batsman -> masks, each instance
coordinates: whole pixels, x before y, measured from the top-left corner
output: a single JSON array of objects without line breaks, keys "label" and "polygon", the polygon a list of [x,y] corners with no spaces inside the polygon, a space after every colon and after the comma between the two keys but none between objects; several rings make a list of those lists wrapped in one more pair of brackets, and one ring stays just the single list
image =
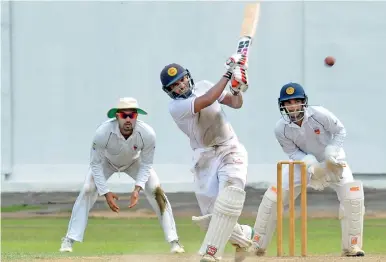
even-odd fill
[{"label": "batsman", "polygon": [[[363,186],[360,181],[355,181],[349,166],[345,160],[346,156],[343,148],[346,132],[344,125],[333,113],[321,106],[308,106],[308,98],[302,86],[297,83],[288,83],[281,88],[278,104],[282,117],[277,123],[275,129],[275,137],[290,160],[304,161],[307,167],[308,175],[308,187],[321,191],[328,186],[336,192],[339,203],[339,217],[341,224],[341,239],[342,256],[364,256],[365,254],[362,248],[363,241],[364,197]],[[253,241],[253,250],[256,255],[260,256],[264,255],[274,233],[276,226],[277,195],[275,187],[270,187],[265,193],[259,207],[254,227],[255,233]],[[283,206],[287,209],[289,201],[289,166],[285,165],[282,172],[283,180]],[[301,189],[301,169],[299,165],[295,165],[294,169],[295,199],[299,196]]]},{"label": "batsman", "polygon": [[[250,226],[240,225],[237,222],[243,208],[246,193],[245,188],[248,160],[246,150],[239,140],[230,123],[227,119],[221,105],[236,109],[241,108],[243,103],[243,93],[248,87],[246,57],[240,54],[234,54],[226,62],[226,71],[216,84],[204,80],[194,83],[189,70],[175,63],[165,66],[162,70],[160,76],[163,91],[167,93],[172,99],[169,105],[169,111],[176,125],[189,139],[193,154],[192,171],[195,183],[195,192],[201,212],[201,216],[191,218],[207,233],[199,251],[201,262],[221,261],[225,246],[228,241],[236,246],[236,261],[242,261],[245,257],[244,251],[252,245],[253,230]],[[230,91],[224,90],[230,81]]]}]

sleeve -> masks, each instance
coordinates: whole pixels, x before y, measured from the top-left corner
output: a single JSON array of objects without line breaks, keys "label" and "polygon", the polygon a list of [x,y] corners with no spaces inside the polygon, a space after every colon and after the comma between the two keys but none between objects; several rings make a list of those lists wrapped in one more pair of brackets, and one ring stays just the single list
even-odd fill
[{"label": "sleeve", "polygon": [[343,147],[343,144],[346,137],[346,130],[344,126],[340,120],[331,112],[325,108],[321,108],[320,114],[321,112],[323,115],[323,117],[321,117],[322,123],[321,123],[324,127],[325,129],[333,135],[333,138],[329,145],[334,146],[339,148]]},{"label": "sleeve", "polygon": [[194,102],[196,98],[197,97],[190,97],[190,98],[172,101],[172,103],[169,108],[169,110],[173,118],[177,120],[181,120],[187,116],[193,116],[194,114]]},{"label": "sleeve", "polygon": [[107,183],[105,176],[103,172],[103,165],[104,151],[106,144],[106,142],[103,135],[97,133],[94,137],[91,151],[90,162],[90,167],[93,179],[98,192],[99,196],[101,196],[109,192],[110,192],[108,188]]},{"label": "sleeve", "polygon": [[288,155],[290,159],[295,160],[302,160],[307,154],[298,148],[294,142],[285,136],[285,126],[279,126],[275,128],[275,135],[278,142],[281,146],[284,152]]},{"label": "sleeve", "polygon": [[153,129],[149,127],[149,133],[147,134],[143,138],[143,147],[141,151],[141,162],[139,170],[136,181],[136,186],[140,186],[143,190],[145,187],[145,185],[149,178],[153,163],[154,159],[155,147],[156,136],[154,131]]}]

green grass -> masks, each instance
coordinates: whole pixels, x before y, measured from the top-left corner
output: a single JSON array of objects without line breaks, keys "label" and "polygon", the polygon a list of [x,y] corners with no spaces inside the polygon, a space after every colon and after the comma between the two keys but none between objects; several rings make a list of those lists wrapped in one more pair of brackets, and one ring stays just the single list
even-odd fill
[{"label": "green grass", "polygon": [[11,206],[1,207],[1,212],[16,212],[28,210],[34,210],[42,208],[40,207],[42,206],[25,205],[13,205]]},{"label": "green grass", "polygon": [[[143,253],[169,253],[169,244],[164,241],[163,234],[157,219],[116,219],[90,218],[83,243],[75,243],[73,253],[60,254],[58,250],[60,246],[60,241],[67,229],[68,219],[60,218],[35,218],[31,219],[2,219],[1,223],[2,235],[2,260],[76,256],[95,256],[102,255]],[[340,254],[340,225],[337,219],[308,219],[308,254]],[[384,242],[386,221],[381,219],[367,219],[365,223],[364,236],[364,248],[366,253],[373,254],[385,253]],[[177,218],[176,222],[181,241],[187,252],[196,253],[205,235],[187,218]],[[284,250],[288,251],[288,220],[284,222]],[[297,238],[296,247],[299,255],[300,249],[300,221],[297,221]],[[275,236],[268,251],[268,255],[275,255],[276,249]],[[240,219],[241,223],[253,225],[254,219]],[[233,251],[232,247],[228,245],[226,251]]]}]

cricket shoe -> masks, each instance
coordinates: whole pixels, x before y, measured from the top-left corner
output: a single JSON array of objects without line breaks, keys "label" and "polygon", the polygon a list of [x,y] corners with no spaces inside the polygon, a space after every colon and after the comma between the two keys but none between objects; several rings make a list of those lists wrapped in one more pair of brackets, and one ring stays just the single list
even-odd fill
[{"label": "cricket shoe", "polygon": [[63,237],[65,238],[62,238],[61,248],[58,250],[61,252],[72,252],[72,246],[74,242],[75,241],[67,237]]},{"label": "cricket shoe", "polygon": [[251,241],[249,246],[244,247],[240,247],[239,245],[234,244],[232,245],[236,247],[235,256],[235,262],[239,262],[244,261],[244,260],[250,252],[251,245],[252,245],[252,241],[254,234],[254,228],[251,227],[247,225],[241,225],[241,228],[246,238]]},{"label": "cricket shoe", "polygon": [[358,247],[359,246],[353,246],[348,249],[344,249],[342,253],[342,256],[347,257],[361,257],[365,256],[365,252]]},{"label": "cricket shoe", "polygon": [[200,262],[217,262],[221,260],[213,256],[206,254],[205,254],[201,257]]},{"label": "cricket shoe", "polygon": [[257,236],[254,236],[253,243],[251,249],[251,251],[254,255],[259,256],[265,256],[266,254],[266,250],[262,248],[261,249],[258,243],[259,237],[259,235],[255,235]]},{"label": "cricket shoe", "polygon": [[178,240],[173,240],[175,241],[170,242],[171,246],[171,248],[170,252],[173,253],[184,253],[185,251],[183,247],[179,242]]}]

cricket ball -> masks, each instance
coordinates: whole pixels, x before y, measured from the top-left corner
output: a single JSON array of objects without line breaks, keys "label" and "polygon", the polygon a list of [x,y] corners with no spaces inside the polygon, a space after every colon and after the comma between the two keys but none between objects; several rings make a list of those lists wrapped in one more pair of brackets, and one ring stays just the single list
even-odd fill
[{"label": "cricket ball", "polygon": [[331,56],[327,56],[324,61],[326,66],[330,66],[330,67],[334,65],[335,63],[335,58]]}]

